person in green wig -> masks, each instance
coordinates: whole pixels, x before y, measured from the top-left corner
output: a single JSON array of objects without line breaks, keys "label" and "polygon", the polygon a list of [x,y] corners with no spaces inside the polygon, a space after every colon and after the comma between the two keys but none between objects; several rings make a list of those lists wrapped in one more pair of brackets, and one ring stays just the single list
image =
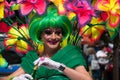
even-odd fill
[{"label": "person in green wig", "polygon": [[86,67],[86,63],[79,46],[69,45],[69,44],[64,47],[61,47],[61,42],[66,39],[68,38],[71,33],[72,29],[72,26],[70,21],[67,16],[63,15],[59,15],[56,8],[52,7],[50,8],[48,8],[47,13],[41,16],[36,15],[32,17],[30,22],[29,25],[29,34],[32,40],[37,43],[39,44],[43,44],[44,46],[44,51],[41,53],[39,53],[35,51],[34,50],[27,53],[22,59],[21,67],[16,71],[12,74],[8,76],[6,80],[92,80],[92,79],[89,73],[87,72]]}]

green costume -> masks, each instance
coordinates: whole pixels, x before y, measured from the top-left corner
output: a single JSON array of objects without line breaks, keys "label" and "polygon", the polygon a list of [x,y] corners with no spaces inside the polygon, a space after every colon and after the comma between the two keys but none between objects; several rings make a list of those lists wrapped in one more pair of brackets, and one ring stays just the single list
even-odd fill
[{"label": "green costume", "polygon": [[[76,68],[76,67],[81,65],[86,67],[86,63],[82,55],[80,47],[75,46],[71,45],[67,45],[67,46],[60,50],[55,54],[51,57],[51,59],[57,62],[58,62],[62,63],[68,67],[73,68],[73,69]],[[53,69],[49,69],[43,66],[41,66],[41,68],[40,66],[36,72],[35,77],[40,79],[37,80],[70,80],[69,78],[62,73],[58,71]],[[34,66],[33,62],[40,57],[38,55],[35,51],[30,51],[30,52],[26,54],[26,55],[22,60],[22,61],[21,65],[24,70],[28,73],[31,74],[33,71]]]}]

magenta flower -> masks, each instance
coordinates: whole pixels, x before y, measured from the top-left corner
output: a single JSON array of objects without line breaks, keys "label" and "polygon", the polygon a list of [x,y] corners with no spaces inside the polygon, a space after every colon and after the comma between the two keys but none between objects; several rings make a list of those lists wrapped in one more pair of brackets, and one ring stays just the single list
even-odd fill
[{"label": "magenta flower", "polygon": [[80,27],[83,27],[84,26],[91,20],[92,16],[96,15],[94,13],[94,11],[91,5],[90,5],[88,0],[71,0],[73,1],[69,0],[68,0],[65,5],[67,9],[67,10],[75,12],[77,16],[79,24],[80,24]]},{"label": "magenta flower", "polygon": [[20,5],[20,10],[22,15],[26,15],[30,13],[33,9],[40,15],[41,15],[45,12],[47,3],[46,2],[45,0],[17,0],[17,3],[21,4]]}]

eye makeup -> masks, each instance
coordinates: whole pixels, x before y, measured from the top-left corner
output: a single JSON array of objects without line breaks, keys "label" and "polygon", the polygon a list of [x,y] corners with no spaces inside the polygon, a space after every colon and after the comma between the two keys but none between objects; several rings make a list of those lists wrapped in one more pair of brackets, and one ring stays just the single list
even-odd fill
[{"label": "eye makeup", "polygon": [[54,33],[59,36],[61,33],[62,35],[62,29],[58,28],[59,29],[55,29],[47,28],[49,29],[45,29],[43,32],[44,34],[49,35],[53,34]]}]

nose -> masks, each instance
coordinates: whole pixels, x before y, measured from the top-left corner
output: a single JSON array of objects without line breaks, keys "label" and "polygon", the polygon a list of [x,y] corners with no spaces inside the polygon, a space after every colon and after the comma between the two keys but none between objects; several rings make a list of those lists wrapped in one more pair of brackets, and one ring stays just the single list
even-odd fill
[{"label": "nose", "polygon": [[54,31],[51,35],[51,38],[54,39],[56,38],[56,35]]}]

